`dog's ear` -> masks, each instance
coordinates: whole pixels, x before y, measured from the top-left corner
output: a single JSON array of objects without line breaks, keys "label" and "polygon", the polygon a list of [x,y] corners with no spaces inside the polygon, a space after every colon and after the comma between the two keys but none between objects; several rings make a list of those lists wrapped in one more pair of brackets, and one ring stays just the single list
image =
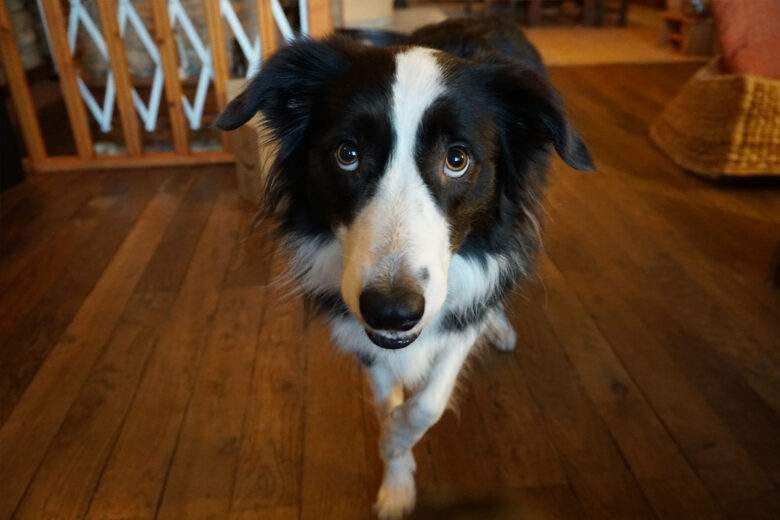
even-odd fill
[{"label": "dog's ear", "polygon": [[537,71],[512,65],[493,65],[486,75],[488,87],[493,95],[498,97],[503,109],[502,118],[511,143],[523,148],[536,143],[541,144],[551,143],[558,154],[568,165],[577,170],[589,171],[594,169],[590,153],[582,139],[567,120],[560,97],[544,76]]},{"label": "dog's ear", "polygon": [[349,61],[336,40],[317,41],[302,39],[282,48],[263,65],[260,71],[247,85],[244,91],[231,101],[213,124],[223,130],[234,130],[248,121],[258,112],[262,112],[266,123],[277,139],[288,138],[294,141],[307,127],[313,106],[317,102],[325,83],[349,70]]}]

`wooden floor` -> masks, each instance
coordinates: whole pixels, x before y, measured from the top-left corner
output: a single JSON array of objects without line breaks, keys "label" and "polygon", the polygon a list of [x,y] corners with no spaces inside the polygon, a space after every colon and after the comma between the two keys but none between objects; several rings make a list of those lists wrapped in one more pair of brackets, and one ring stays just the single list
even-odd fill
[{"label": "wooden floor", "polygon": [[[0,518],[191,518],[336,519],[367,518],[380,475],[376,426],[361,371],[350,359],[335,354],[321,323],[304,324],[299,303],[271,281],[281,263],[262,231],[250,234],[251,209],[238,199],[229,170],[49,175],[2,194],[0,286]],[[536,278],[513,301],[512,316],[522,341],[513,355],[486,349],[461,381],[457,414],[448,413],[416,449],[420,502],[416,518],[780,518],[780,290],[770,282],[780,240],[780,189],[776,183],[716,184],[686,175],[662,156],[647,138],[647,124],[694,69],[693,65],[565,67],[551,72],[599,166],[598,174],[575,174],[556,163],[547,200],[546,246]]]}]

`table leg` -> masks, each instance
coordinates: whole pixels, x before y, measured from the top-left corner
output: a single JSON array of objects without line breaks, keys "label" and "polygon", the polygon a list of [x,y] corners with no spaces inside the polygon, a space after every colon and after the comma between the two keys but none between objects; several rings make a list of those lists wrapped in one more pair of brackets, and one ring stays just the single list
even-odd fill
[{"label": "table leg", "polygon": [[528,6],[528,21],[529,25],[537,25],[541,23],[542,15],[542,0],[530,0]]},{"label": "table leg", "polygon": [[597,8],[598,0],[584,0],[583,7],[583,11],[582,15],[583,25],[591,26],[596,24],[597,16]]}]

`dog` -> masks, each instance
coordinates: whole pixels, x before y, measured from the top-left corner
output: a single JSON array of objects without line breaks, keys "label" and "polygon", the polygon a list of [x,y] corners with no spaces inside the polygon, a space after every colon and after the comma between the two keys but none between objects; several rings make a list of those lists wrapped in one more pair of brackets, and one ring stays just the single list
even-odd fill
[{"label": "dog", "polygon": [[549,82],[539,54],[515,25],[494,18],[449,20],[391,40],[394,46],[373,47],[340,35],[320,41],[301,39],[277,51],[217,119],[215,126],[226,131],[238,128],[260,111],[277,151],[268,179],[266,205],[289,256],[291,273],[308,302],[313,304],[329,323],[335,344],[358,358],[368,373],[382,430],[380,451],[385,469],[374,508],[379,518],[399,518],[413,510],[416,497],[412,448],[445,411],[462,366],[480,337],[506,352],[515,348],[516,336],[502,306],[511,289],[529,275],[540,238],[539,203],[552,150],[577,171],[594,168],[587,147],[568,121],[559,96]]}]

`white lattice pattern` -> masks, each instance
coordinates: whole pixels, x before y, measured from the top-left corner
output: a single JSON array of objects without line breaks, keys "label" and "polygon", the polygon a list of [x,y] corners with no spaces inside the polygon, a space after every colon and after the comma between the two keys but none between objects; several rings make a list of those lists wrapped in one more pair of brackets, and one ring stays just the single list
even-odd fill
[{"label": "white lattice pattern", "polygon": [[145,103],[134,87],[131,91],[133,102],[146,130],[152,132],[156,127],[157,119],[163,87],[163,71],[159,51],[147,29],[130,0],[120,0],[118,4],[118,19],[120,30],[120,34],[123,38],[126,33],[126,25],[128,21],[154,64],[154,70],[148,103]]},{"label": "white lattice pattern", "polygon": [[[105,61],[109,64],[109,57],[106,43],[100,31],[80,0],[71,0],[67,31],[68,43],[71,54],[75,54],[76,40],[80,27],[83,27],[87,35],[92,41]],[[87,107],[98,123],[101,130],[105,132],[111,131],[111,122],[114,108],[115,94],[115,87],[113,74],[108,71],[106,79],[106,86],[102,107],[97,101],[88,87],[81,77],[77,78],[78,87],[81,95]]]},{"label": "white lattice pattern", "polygon": [[[147,28],[130,0],[118,0],[117,13],[120,35],[124,38],[129,24],[153,62],[154,69],[148,102],[144,100],[133,86],[131,93],[134,106],[146,130],[151,132],[156,128],[163,87],[163,72],[159,51]],[[200,63],[197,83],[193,100],[183,95],[183,107],[189,126],[193,129],[200,129],[209,84],[214,77],[210,49],[202,40],[180,0],[167,0],[171,30],[180,27],[186,40]],[[67,34],[70,53],[75,54],[78,31],[82,29],[108,65],[110,58],[104,37],[82,0],[70,0]],[[260,69],[262,52],[259,33],[251,41],[240,21],[230,0],[220,0],[220,11],[248,64],[246,73],[247,77],[253,76]],[[109,70],[106,75],[105,94],[101,105],[81,77],[77,78],[79,91],[89,111],[98,123],[102,132],[111,131],[116,95],[116,87],[113,73]],[[272,16],[285,41],[292,41],[296,36],[278,0],[269,0]],[[300,33],[307,36],[309,25],[307,0],[299,0],[299,11],[301,24]],[[186,78],[189,69],[182,39],[178,39],[180,61],[180,74]],[[42,17],[45,12],[40,8]]]},{"label": "white lattice pattern", "polygon": [[[221,13],[235,37],[248,65],[245,77],[251,77],[258,71],[261,63],[262,50],[259,33],[252,43],[250,41],[229,0],[220,0],[220,7]],[[295,34],[278,0],[270,0],[272,16],[284,39],[288,42],[295,38]],[[299,9],[301,24],[301,34],[308,35],[308,5],[306,0],[299,0]]]},{"label": "white lattice pattern", "polygon": [[[172,30],[178,24],[182,29],[185,35],[201,64],[194,100],[192,103],[184,94],[182,100],[185,114],[192,129],[200,129],[203,110],[210,80],[213,76],[210,49],[205,46],[184,8],[179,0],[170,0],[168,4]],[[185,54],[180,51],[180,55]]]}]

